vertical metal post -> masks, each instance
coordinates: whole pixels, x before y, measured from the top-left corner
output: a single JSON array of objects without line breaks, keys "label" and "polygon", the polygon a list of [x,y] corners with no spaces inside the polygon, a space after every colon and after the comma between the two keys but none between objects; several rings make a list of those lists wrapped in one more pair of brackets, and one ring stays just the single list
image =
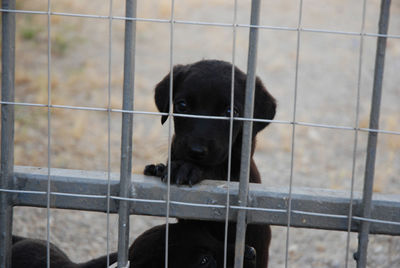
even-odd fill
[{"label": "vertical metal post", "polygon": [[[253,118],[255,84],[256,76],[257,54],[258,32],[258,27],[251,27],[249,31],[249,43],[248,58],[247,71],[246,88],[245,103],[244,118]],[[246,207],[247,205],[250,167],[250,161],[253,121],[244,121],[243,129],[240,176],[239,191],[239,206]],[[246,210],[239,210],[237,219],[236,232],[235,259],[235,268],[241,268],[243,265],[243,258],[246,228]],[[259,26],[260,4],[260,0],[252,0],[251,13],[251,20],[250,24],[253,26]]]},{"label": "vertical metal post", "polygon": [[[3,101],[10,102],[14,102],[15,60],[15,13],[11,12],[2,12],[2,80],[1,85],[2,89],[1,96]],[[1,109],[1,164],[0,189],[12,189],[14,158],[14,104],[2,104]],[[0,192],[0,267],[11,267],[11,248],[12,226],[12,217],[13,211],[11,203],[11,193]],[[15,0],[2,0],[2,9],[6,9],[15,10]]]},{"label": "vertical metal post", "polygon": [[51,248],[50,240],[51,226],[50,222],[51,212],[50,208],[51,198],[51,138],[52,134],[51,121],[51,107],[52,101],[51,94],[52,90],[51,81],[52,62],[51,53],[52,49],[51,32],[51,0],[48,0],[47,3],[48,7],[47,14],[47,58],[48,62],[47,67],[47,94],[48,98],[47,115],[47,125],[48,129],[47,136],[47,168],[48,166],[47,175],[47,201],[46,212],[47,216],[46,221],[47,221],[46,234],[47,237],[46,242],[46,268],[50,268],[51,257],[50,254],[50,246]]},{"label": "vertical metal post", "polygon": [[[125,22],[125,40],[124,63],[123,105],[123,111],[133,111],[134,89],[135,56],[136,20],[128,19]],[[133,121],[133,113],[122,113],[122,120],[121,153],[120,188],[120,197],[129,197],[131,181],[132,165],[132,143]],[[129,237],[129,201],[123,200],[119,200],[119,221],[118,244],[118,267],[120,268],[127,267],[128,261]],[[126,18],[136,18],[136,0],[126,0]]]},{"label": "vertical metal post", "polygon": [[[382,86],[384,69],[384,65],[387,37],[383,36],[379,37],[378,36],[377,45],[373,90],[371,108],[369,129],[379,129],[379,120]],[[371,208],[373,189],[374,176],[376,153],[378,133],[376,132],[369,132],[368,139],[366,165],[364,181],[362,208],[362,217],[367,218],[371,218]],[[357,263],[357,268],[366,268],[367,256],[368,238],[370,226],[370,222],[362,220],[359,235],[359,240],[358,251],[355,256]],[[382,0],[381,4],[379,24],[379,34],[386,35],[388,30],[390,8],[391,0]]]},{"label": "vertical metal post", "polygon": [[106,210],[107,214],[106,223],[106,231],[107,229],[106,238],[106,252],[107,256],[106,267],[110,267],[110,206],[111,184],[111,78],[112,64],[111,66],[112,60],[112,26],[113,4],[113,0],[109,0],[109,21],[108,28],[109,32],[108,39],[108,82],[107,89],[108,93],[107,100],[108,104],[107,105],[108,110],[107,113],[107,191]]},{"label": "vertical metal post", "polygon": [[349,208],[348,217],[347,232],[346,245],[345,264],[345,268],[348,268],[349,262],[350,245],[352,221],[353,210],[354,198],[354,189],[356,166],[358,141],[360,105],[360,95],[362,72],[363,62],[364,42],[365,22],[366,18],[366,14],[367,0],[363,0],[362,11],[362,16],[360,33],[361,33],[360,37],[359,56],[358,66],[357,89],[356,107],[355,116],[355,124],[353,152],[352,167],[351,175],[350,196]]},{"label": "vertical metal post", "polygon": [[293,107],[292,128],[291,147],[290,168],[289,185],[287,209],[287,226],[286,237],[285,260],[285,268],[288,268],[289,258],[290,231],[291,224],[292,208],[292,199],[294,172],[295,147],[296,127],[297,102],[298,88],[299,67],[300,57],[301,30],[303,11],[303,1],[301,0],[299,2],[299,11],[297,29],[297,37],[296,54],[295,69],[294,86]]},{"label": "vertical metal post", "polygon": [[237,11],[238,9],[237,0],[234,0],[234,6],[233,23],[232,32],[233,36],[232,43],[232,67],[231,74],[232,72],[231,83],[231,104],[230,102],[231,110],[229,124],[229,144],[228,159],[227,182],[226,204],[224,238],[224,257],[223,268],[227,268],[228,240],[229,227],[230,195],[230,189],[232,158],[232,144],[233,126],[234,122],[233,118],[234,112],[234,102],[235,68],[236,45],[237,29]]},{"label": "vertical metal post", "polygon": [[[174,19],[175,11],[175,1],[171,0],[170,28],[170,41],[169,45],[170,53],[170,70],[169,93],[169,117],[170,119],[168,123],[168,159],[173,159],[171,158],[172,150],[172,139],[173,127],[172,123],[173,119],[173,99],[174,67],[174,33],[175,23]],[[165,254],[164,267],[168,268],[169,256],[169,228],[170,206],[171,182],[171,161],[168,161],[167,169],[168,169],[167,187],[166,198],[166,210],[165,221],[166,225],[165,236]]]}]

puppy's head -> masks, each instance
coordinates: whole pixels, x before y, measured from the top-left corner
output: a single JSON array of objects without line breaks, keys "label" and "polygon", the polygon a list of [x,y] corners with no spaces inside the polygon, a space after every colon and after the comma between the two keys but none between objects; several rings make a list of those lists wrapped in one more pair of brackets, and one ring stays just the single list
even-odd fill
[{"label": "puppy's head", "polygon": [[[192,161],[201,165],[214,165],[222,163],[227,158],[229,145],[229,120],[222,120],[186,117],[186,115],[215,116],[229,117],[231,113],[231,100],[232,66],[229,62],[213,60],[204,60],[188,65],[176,65],[173,70],[173,92],[172,96],[173,112],[177,114],[183,114],[174,117],[175,133],[173,154],[179,159]],[[275,99],[269,94],[259,78],[256,78],[256,84],[254,110],[253,117],[259,119],[273,119],[276,107]],[[233,117],[242,117],[244,112],[244,105],[246,81],[246,75],[239,69],[235,67]],[[155,102],[160,112],[169,113],[170,79],[171,75],[167,74],[162,81],[157,84],[155,91]],[[233,144],[241,142],[242,122],[235,120],[233,125],[232,138]],[[268,122],[253,122],[253,138],[261,130],[267,126]],[[169,116],[165,115],[160,119],[163,124]]]}]

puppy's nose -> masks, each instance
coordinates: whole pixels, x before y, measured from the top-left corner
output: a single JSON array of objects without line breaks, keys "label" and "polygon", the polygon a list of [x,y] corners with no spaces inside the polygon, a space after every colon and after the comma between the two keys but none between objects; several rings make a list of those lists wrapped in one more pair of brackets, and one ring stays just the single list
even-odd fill
[{"label": "puppy's nose", "polygon": [[256,256],[256,250],[252,247],[246,245],[245,248],[244,258],[247,260],[255,260]]},{"label": "puppy's nose", "polygon": [[191,158],[195,160],[199,160],[203,159],[207,156],[208,152],[208,148],[207,147],[203,145],[202,145],[195,144],[191,145],[189,154]]}]

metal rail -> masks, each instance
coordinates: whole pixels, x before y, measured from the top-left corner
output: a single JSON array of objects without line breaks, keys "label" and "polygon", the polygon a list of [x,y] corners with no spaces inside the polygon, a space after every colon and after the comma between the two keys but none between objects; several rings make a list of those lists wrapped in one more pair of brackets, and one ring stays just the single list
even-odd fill
[{"label": "metal rail", "polygon": [[[350,198],[347,191],[337,191],[324,189],[306,188],[293,188],[292,197],[292,208],[291,227],[311,228],[343,231],[347,231],[348,225],[348,214]],[[99,172],[64,169],[52,169],[51,179],[52,183],[52,208],[106,212],[107,188],[107,172]],[[170,216],[194,219],[225,221],[227,181],[205,181],[192,187],[171,185]],[[263,223],[282,226],[287,226],[287,211],[288,193],[287,188],[268,187],[264,185],[250,183],[247,208],[237,206],[239,182],[230,182],[230,205],[229,220],[236,221],[238,211],[242,209],[247,211],[247,223]],[[118,213],[118,201],[123,200],[131,203],[129,214],[165,216],[166,192],[166,185],[157,178],[140,175],[133,175],[131,183],[130,194],[128,198],[119,198],[119,174],[111,173],[110,192],[110,213]],[[370,221],[370,234],[383,234],[400,235],[400,195],[375,194],[372,203],[371,218],[363,218],[362,209],[362,194],[355,191],[353,201],[353,217],[351,231],[356,232],[360,230],[360,222]],[[12,204],[14,206],[46,207],[47,173],[47,168],[15,167],[15,172]]]}]

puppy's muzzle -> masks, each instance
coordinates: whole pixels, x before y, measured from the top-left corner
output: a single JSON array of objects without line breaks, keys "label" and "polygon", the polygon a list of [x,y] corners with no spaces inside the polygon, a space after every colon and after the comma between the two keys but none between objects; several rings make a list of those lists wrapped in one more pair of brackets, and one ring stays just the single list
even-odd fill
[{"label": "puppy's muzzle", "polygon": [[189,154],[190,159],[194,160],[195,161],[200,161],[205,159],[208,157],[209,151],[207,146],[198,144],[193,144],[191,145],[190,145],[188,154]]}]

